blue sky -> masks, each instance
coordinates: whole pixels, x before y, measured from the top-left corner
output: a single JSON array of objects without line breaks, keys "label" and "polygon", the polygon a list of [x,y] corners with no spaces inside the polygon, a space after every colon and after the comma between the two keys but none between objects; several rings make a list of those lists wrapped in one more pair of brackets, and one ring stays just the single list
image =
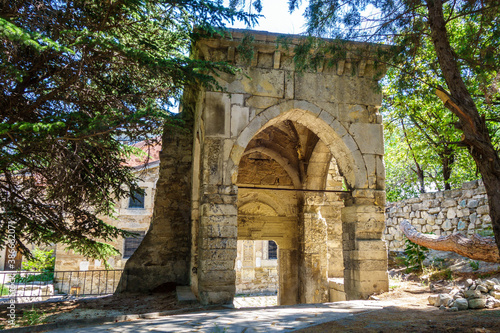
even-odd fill
[{"label": "blue sky", "polygon": [[[297,11],[296,9],[291,15],[288,11],[288,5],[287,0],[268,0],[263,2],[263,9],[261,13],[264,17],[259,20],[259,24],[251,29],[278,33],[299,34],[305,31],[305,20],[302,15],[307,5],[305,0]],[[240,23],[230,26],[234,28],[247,28],[244,24]]]}]

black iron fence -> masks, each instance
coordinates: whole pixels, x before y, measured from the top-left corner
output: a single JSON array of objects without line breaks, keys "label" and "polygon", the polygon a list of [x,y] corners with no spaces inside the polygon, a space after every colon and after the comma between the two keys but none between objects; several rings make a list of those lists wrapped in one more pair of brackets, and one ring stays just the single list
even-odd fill
[{"label": "black iron fence", "polygon": [[14,298],[17,303],[25,303],[43,301],[52,298],[72,296],[77,297],[106,295],[115,293],[124,270],[87,270],[85,271],[57,271],[47,272],[12,271],[0,272],[0,299],[8,300]]}]

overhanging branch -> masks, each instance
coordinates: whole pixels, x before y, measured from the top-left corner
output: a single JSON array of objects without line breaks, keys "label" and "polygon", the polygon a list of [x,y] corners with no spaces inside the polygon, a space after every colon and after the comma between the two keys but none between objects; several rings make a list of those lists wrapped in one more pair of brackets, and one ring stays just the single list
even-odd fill
[{"label": "overhanging branch", "polygon": [[482,237],[474,233],[470,239],[458,233],[445,236],[441,236],[426,234],[417,231],[415,227],[412,226],[408,220],[403,220],[400,225],[400,228],[409,240],[419,245],[436,250],[453,252],[471,259],[499,263],[500,259],[499,251],[496,243],[494,237]]}]

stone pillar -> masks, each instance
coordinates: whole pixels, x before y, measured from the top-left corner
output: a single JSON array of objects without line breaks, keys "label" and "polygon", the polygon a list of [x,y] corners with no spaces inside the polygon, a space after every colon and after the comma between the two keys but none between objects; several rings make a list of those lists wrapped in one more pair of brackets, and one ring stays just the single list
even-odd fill
[{"label": "stone pillar", "polygon": [[343,233],[344,265],[344,280],[346,296],[347,300],[360,299],[365,299],[370,295],[374,293],[388,290],[387,257],[387,251],[385,242],[380,239],[385,226],[384,219],[384,208],[376,205],[369,205],[356,204],[342,209]]},{"label": "stone pillar", "polygon": [[[166,130],[162,140],[162,150],[160,154],[160,161],[159,178],[156,185],[156,193],[151,227],[138,248],[127,262],[124,268],[124,273],[117,290],[129,292],[150,292],[159,287],[163,290],[167,288],[175,288],[175,285],[189,285],[190,241],[191,217],[191,174],[193,138],[191,132],[172,132]],[[190,122],[186,127],[191,127]]]},{"label": "stone pillar", "polygon": [[290,305],[297,304],[299,300],[298,296],[299,282],[298,274],[299,268],[299,261],[298,250],[294,249],[283,249],[279,248],[279,271],[278,305]]},{"label": "stone pillar", "polygon": [[206,185],[201,189],[204,193],[202,198],[198,248],[199,252],[199,263],[197,268],[198,280],[198,294],[201,304],[217,304],[232,303],[235,293],[235,284],[236,274],[234,267],[237,254],[237,186],[224,186]]},{"label": "stone pillar", "polygon": [[327,273],[328,268],[327,251],[327,227],[325,219],[321,217],[320,208],[324,201],[323,195],[308,194],[305,197],[304,211],[301,215],[302,233],[303,237],[301,241],[302,254],[300,272],[300,303],[319,303],[328,301],[328,296]]},{"label": "stone pillar", "polygon": [[343,203],[339,198],[338,194],[334,193],[328,193],[324,195],[328,198],[324,206],[321,207],[321,216],[325,219],[327,226],[327,238],[328,252],[327,256],[328,264],[328,278],[335,278],[342,277],[344,268],[343,258],[342,237],[342,232],[341,209],[343,207]]}]

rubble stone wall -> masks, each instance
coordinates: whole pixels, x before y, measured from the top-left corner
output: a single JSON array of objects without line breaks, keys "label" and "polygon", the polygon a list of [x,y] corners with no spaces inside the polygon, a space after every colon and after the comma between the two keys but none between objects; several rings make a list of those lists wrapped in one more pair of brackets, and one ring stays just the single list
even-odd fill
[{"label": "rubble stone wall", "polygon": [[432,233],[438,235],[448,235],[452,233],[459,232],[467,236],[485,229],[491,229],[491,221],[485,188],[481,180],[464,183],[460,189],[439,192],[423,193],[417,198],[413,198],[394,203],[387,203],[386,208],[386,227],[383,237],[387,243],[389,251],[402,251],[405,247],[403,234],[399,227],[401,220],[408,220],[419,231],[425,233]]}]

